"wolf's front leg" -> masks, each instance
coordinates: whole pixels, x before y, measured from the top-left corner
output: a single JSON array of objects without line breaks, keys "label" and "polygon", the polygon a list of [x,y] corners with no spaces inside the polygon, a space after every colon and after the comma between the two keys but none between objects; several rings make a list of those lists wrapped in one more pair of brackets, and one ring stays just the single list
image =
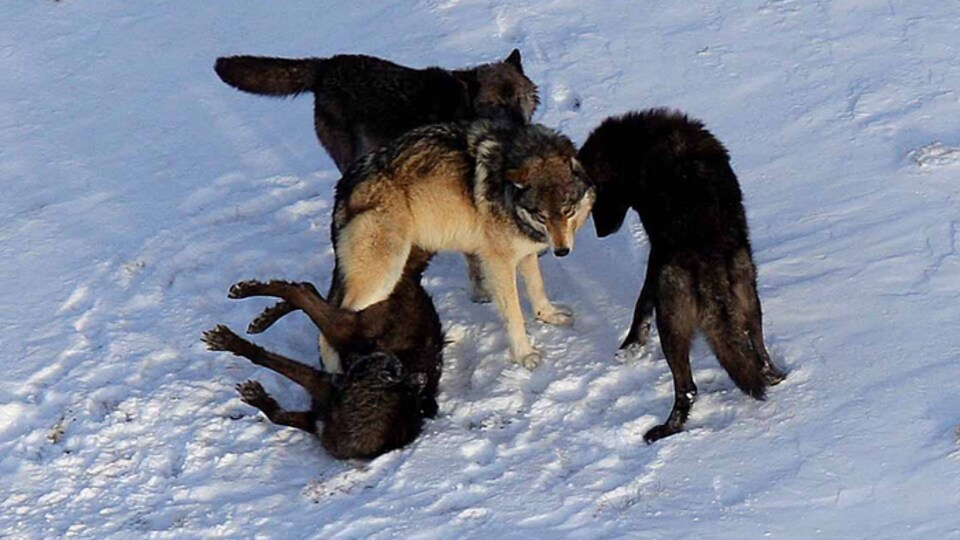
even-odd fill
[{"label": "wolf's front leg", "polygon": [[531,346],[525,330],[523,317],[519,301],[516,279],[516,270],[515,263],[509,257],[491,256],[481,255],[484,273],[488,287],[499,310],[505,321],[512,355],[512,361],[528,369],[532,369],[538,366],[541,360],[541,354]]},{"label": "wolf's front leg", "polygon": [[570,309],[552,304],[546,296],[542,275],[539,268],[537,253],[531,253],[521,259],[518,267],[524,282],[527,295],[531,302],[536,318],[549,324],[561,326],[570,326],[573,322],[573,314]]}]

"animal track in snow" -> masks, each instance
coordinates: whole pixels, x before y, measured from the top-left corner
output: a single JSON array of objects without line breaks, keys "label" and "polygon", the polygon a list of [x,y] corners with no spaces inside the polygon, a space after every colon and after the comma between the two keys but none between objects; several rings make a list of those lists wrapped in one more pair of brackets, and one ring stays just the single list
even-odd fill
[{"label": "animal track in snow", "polygon": [[920,168],[942,167],[952,165],[960,162],[960,147],[945,145],[938,141],[921,147],[908,153],[908,157]]}]

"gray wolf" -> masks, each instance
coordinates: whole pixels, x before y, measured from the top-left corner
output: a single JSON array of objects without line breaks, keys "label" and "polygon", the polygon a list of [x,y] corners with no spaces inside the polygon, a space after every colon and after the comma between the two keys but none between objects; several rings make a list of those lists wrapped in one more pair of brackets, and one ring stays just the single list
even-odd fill
[{"label": "gray wolf", "polygon": [[592,214],[598,237],[605,237],[619,230],[629,207],[637,211],[651,245],[646,275],[636,306],[632,326],[620,348],[642,345],[647,341],[650,319],[655,311],[660,341],[674,379],[675,403],[667,421],[645,433],[647,443],[681,431],[697,394],[689,362],[689,350],[695,331],[701,330],[721,365],[740,389],[756,399],[764,399],[766,387],[781,382],[785,375],[773,365],[763,342],[761,307],[756,288],[756,271],[752,256],[741,192],[726,149],[701,123],[673,110],[655,109],[608,118],[591,133],[577,155],[596,187],[597,195]]},{"label": "gray wolf", "polygon": [[252,323],[248,331],[255,333],[263,331],[286,313],[299,309],[309,316],[338,352],[345,366],[344,374],[331,374],[268,351],[239,336],[222,324],[204,333],[203,340],[211,350],[228,351],[281,374],[306,389],[313,400],[308,411],[286,411],[254,380],[237,385],[242,400],[262,411],[271,422],[300,429],[320,436],[324,449],[338,459],[371,458],[410,443],[420,434],[424,418],[433,418],[437,411],[436,395],[442,367],[443,335],[440,322],[432,301],[420,284],[420,278],[430,255],[420,251],[411,256],[400,282],[387,299],[358,312],[336,308],[324,300],[310,283],[266,282],[249,281],[236,284],[230,289],[230,298],[265,296],[281,298],[282,302],[268,309]]},{"label": "gray wolf", "polygon": [[416,129],[360,159],[338,182],[331,230],[337,263],[329,297],[345,309],[360,310],[389,296],[401,275],[409,253],[415,248],[429,252],[454,251],[476,255],[481,262],[485,284],[506,322],[513,361],[532,369],[541,360],[526,336],[517,290],[516,276],[518,268],[537,318],[551,324],[571,324],[573,314],[547,300],[536,254],[548,246],[558,258],[567,255],[574,246],[574,235],[588,217],[594,192],[575,156],[575,147],[567,138],[543,126],[481,121],[471,123],[441,124]]},{"label": "gray wolf", "polygon": [[[362,155],[389,142],[414,128],[430,124],[484,118],[529,123],[539,101],[536,85],[524,74],[519,50],[514,49],[505,60],[458,70],[449,70],[437,67],[414,69],[375,57],[360,55],[337,55],[327,58],[290,59],[250,56],[221,57],[216,60],[215,71],[225,83],[246,92],[271,96],[295,96],[305,92],[314,93],[314,123],[317,137],[342,173]],[[490,301],[482,287],[478,260],[468,258],[473,298],[479,302]]]}]

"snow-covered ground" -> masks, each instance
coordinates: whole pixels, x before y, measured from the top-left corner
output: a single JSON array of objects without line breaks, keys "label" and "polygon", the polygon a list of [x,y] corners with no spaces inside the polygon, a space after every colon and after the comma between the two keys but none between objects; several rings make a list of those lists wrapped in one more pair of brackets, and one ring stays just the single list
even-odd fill
[{"label": "snow-covered ground", "polygon": [[[960,3],[904,0],[744,1],[419,0],[414,2],[122,2],[118,0],[35,0],[0,7],[0,537],[475,538],[729,537],[943,538],[960,536],[960,253]],[[676,106],[702,119],[729,148],[745,194],[771,353],[791,374],[762,404],[738,393],[702,343],[692,357],[701,394],[686,432],[649,446],[641,435],[666,416],[672,402],[671,377],[658,347],[625,363],[613,357],[640,286],[648,246],[635,216],[619,235],[600,242],[588,224],[567,259],[542,258],[548,291],[578,315],[574,329],[528,324],[534,340],[547,354],[545,365],[530,373],[509,363],[504,332],[492,306],[470,304],[460,257],[438,256],[426,279],[453,343],[447,348],[439,415],[415,444],[367,463],[338,463],[308,435],[271,425],[237,398],[232,384],[254,376],[291,407],[307,402],[300,389],[244,361],[202,349],[198,335],[219,321],[241,328],[264,304],[226,300],[227,286],[246,278],[310,279],[325,286],[333,263],[327,229],[336,170],[313,136],[310,98],[275,100],[242,94],[220,83],[211,69],[216,56],[241,53],[298,56],[362,51],[410,65],[464,66],[506,56],[516,46],[544,98],[536,120],[561,129],[579,143],[604,116],[650,106]],[[315,359],[315,329],[297,315],[257,339],[298,358]]]}]

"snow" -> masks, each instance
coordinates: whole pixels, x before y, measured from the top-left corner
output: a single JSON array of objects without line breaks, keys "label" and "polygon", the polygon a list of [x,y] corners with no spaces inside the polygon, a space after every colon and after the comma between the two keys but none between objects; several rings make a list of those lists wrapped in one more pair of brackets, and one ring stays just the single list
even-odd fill
[{"label": "snow", "polygon": [[[0,261],[0,537],[81,537],[464,538],[762,537],[939,538],[960,537],[960,393],[953,390],[960,375],[960,256],[960,131],[956,123],[960,82],[960,5],[953,2],[728,0],[665,3],[628,1],[436,0],[326,4],[305,1],[208,3],[62,0],[9,4],[0,16]],[[220,321],[242,329],[263,304],[226,300],[227,286],[240,279],[307,279],[325,286],[333,263],[327,230],[336,169],[314,140],[310,98],[276,100],[242,94],[219,82],[211,67],[216,56],[240,53],[297,56],[363,51],[410,65],[459,67],[504,57],[518,46],[544,101],[535,119],[581,140],[603,117],[648,106],[675,106],[701,119],[730,149],[746,199],[770,350],[790,376],[761,404],[738,393],[702,342],[692,356],[700,395],[686,432],[647,446],[641,435],[668,414],[673,395],[669,371],[656,344],[637,358],[616,359],[614,351],[630,320],[649,246],[635,216],[620,234],[601,242],[587,225],[570,257],[541,259],[549,294],[578,314],[573,329],[527,323],[532,339],[546,354],[545,364],[531,373],[509,363],[504,330],[492,306],[470,304],[460,257],[438,256],[426,278],[450,338],[440,396],[441,413],[413,445],[366,463],[335,462],[309,435],[269,424],[235,395],[233,383],[256,377],[288,407],[305,406],[306,395],[286,381],[233,357],[203,350],[199,333]],[[315,358],[315,332],[306,318],[292,315],[257,341],[303,360]]]}]

